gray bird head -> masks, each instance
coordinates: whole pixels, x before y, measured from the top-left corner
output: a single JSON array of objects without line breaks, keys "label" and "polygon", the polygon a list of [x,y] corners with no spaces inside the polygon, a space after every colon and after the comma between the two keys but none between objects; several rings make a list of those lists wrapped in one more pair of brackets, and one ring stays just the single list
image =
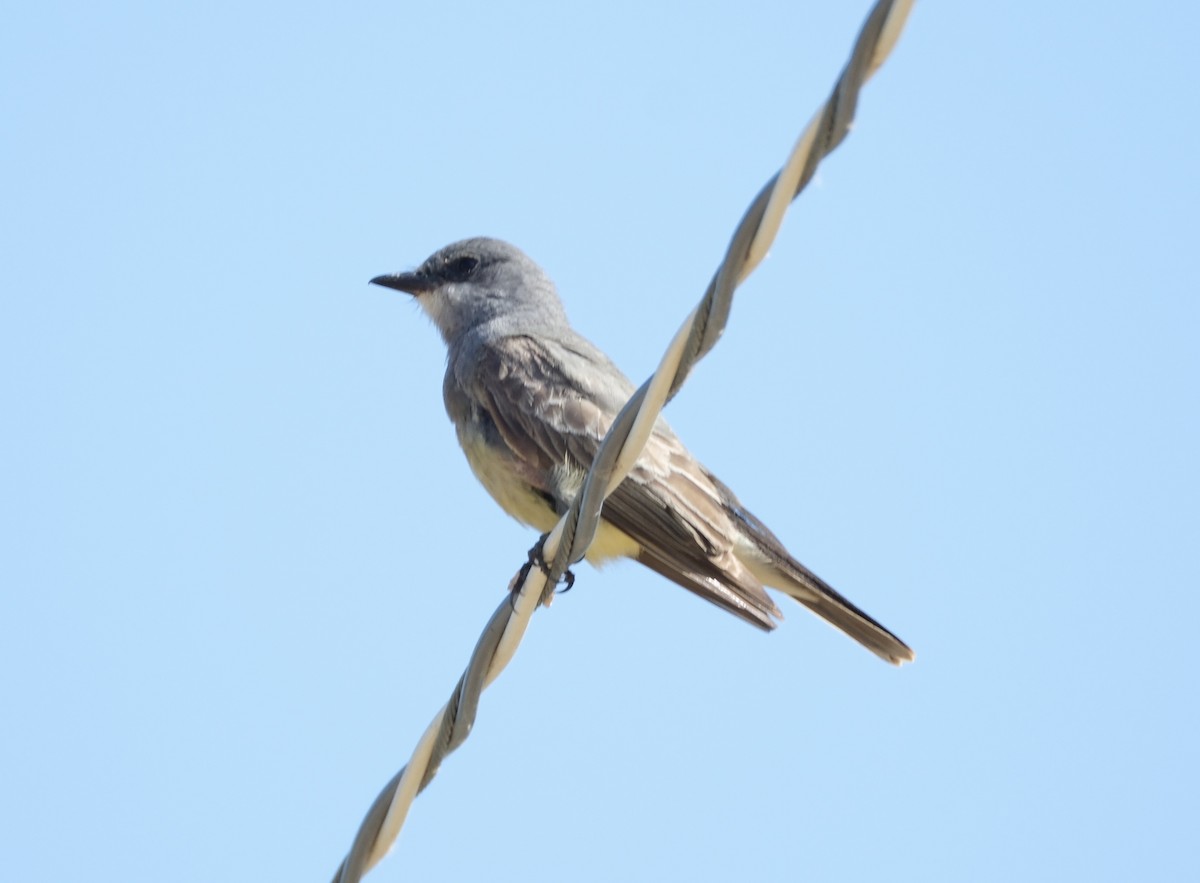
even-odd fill
[{"label": "gray bird head", "polygon": [[456,242],[434,253],[415,271],[375,277],[370,282],[412,294],[435,323],[448,345],[453,344],[469,331],[489,324],[506,333],[562,328],[568,322],[554,286],[541,268],[517,248],[503,241],[481,237]]}]

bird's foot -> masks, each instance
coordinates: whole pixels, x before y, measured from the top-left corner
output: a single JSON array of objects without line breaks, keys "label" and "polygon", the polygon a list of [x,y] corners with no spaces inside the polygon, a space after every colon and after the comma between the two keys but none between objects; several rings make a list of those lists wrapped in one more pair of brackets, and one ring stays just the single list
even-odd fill
[{"label": "bird's foot", "polygon": [[[550,568],[544,557],[544,544],[549,534],[543,534],[529,551],[527,561],[510,584],[509,590],[514,600],[518,591],[528,577],[533,567],[538,567],[548,578],[550,574]],[[575,574],[568,568],[559,579],[564,585],[560,592],[568,591],[573,587],[575,580]]]}]

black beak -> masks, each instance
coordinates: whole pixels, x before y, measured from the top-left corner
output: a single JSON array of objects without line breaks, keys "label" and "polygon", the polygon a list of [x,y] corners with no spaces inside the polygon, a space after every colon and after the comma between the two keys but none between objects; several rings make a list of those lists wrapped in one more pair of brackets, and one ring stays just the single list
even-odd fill
[{"label": "black beak", "polygon": [[370,280],[371,283],[401,291],[417,296],[432,290],[437,287],[434,281],[420,273],[399,273],[378,276]]}]

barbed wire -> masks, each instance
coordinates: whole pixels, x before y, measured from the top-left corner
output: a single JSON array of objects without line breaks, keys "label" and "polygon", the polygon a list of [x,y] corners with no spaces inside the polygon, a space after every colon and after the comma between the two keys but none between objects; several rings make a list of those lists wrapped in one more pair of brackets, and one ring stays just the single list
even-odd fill
[{"label": "barbed wire", "polygon": [[802,133],[783,167],[760,190],[738,225],[723,260],[701,300],[674,336],[656,372],[639,388],[615,418],[595,458],[581,492],[541,545],[546,568],[529,567],[516,593],[504,599],[489,620],[452,695],[423,734],[407,764],[386,785],[371,805],[333,882],[356,883],[391,850],[414,799],[432,780],[444,758],[466,740],[474,723],[482,691],[496,679],[515,654],[537,606],[550,603],[557,584],[570,565],[583,559],[598,529],[603,500],[619,485],[637,460],[663,407],[675,396],[695,364],[712,349],[726,326],[735,290],[761,262],[775,238],[787,208],[812,178],[821,160],[839,146],[850,130],[861,89],[890,53],[912,8],[913,0],[878,0],[860,31],[848,61],[830,95]]}]

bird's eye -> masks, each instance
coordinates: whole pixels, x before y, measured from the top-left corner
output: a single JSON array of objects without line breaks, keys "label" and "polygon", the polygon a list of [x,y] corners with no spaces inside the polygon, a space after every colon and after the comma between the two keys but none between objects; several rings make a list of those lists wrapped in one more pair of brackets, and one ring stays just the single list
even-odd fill
[{"label": "bird's eye", "polygon": [[447,262],[443,272],[444,276],[451,281],[460,282],[469,278],[479,264],[479,259],[469,256],[462,256]]}]

